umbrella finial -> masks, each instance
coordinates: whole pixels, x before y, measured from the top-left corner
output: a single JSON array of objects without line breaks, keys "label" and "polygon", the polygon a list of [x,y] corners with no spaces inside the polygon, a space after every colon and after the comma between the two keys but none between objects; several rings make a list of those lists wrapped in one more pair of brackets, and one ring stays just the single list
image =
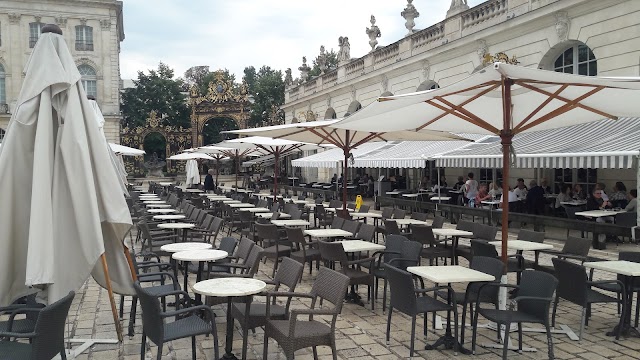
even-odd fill
[{"label": "umbrella finial", "polygon": [[54,24],[47,24],[43,26],[41,30],[41,33],[53,33],[61,35],[63,34],[61,29],[58,25]]}]

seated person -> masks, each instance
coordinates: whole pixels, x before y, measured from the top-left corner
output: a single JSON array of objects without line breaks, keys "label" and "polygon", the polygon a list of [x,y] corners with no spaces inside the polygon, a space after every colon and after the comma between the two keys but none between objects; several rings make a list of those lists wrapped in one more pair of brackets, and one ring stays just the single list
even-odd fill
[{"label": "seated person", "polygon": [[586,200],[586,196],[585,192],[580,184],[575,184],[574,187],[573,194],[573,198],[576,200]]},{"label": "seated person", "polygon": [[540,185],[543,189],[545,194],[550,194],[552,193],[551,188],[548,184],[548,180],[545,178],[544,177],[541,181]]},{"label": "seated person", "polygon": [[498,185],[497,183],[493,182],[491,184],[490,182],[488,193],[492,198],[497,198],[502,194],[502,190]]},{"label": "seated person", "polygon": [[526,199],[528,190],[524,183],[524,179],[522,178],[518,178],[516,188],[515,187],[514,192],[520,201]]},{"label": "seated person", "polygon": [[[593,196],[587,200],[586,209],[589,210],[603,210],[611,208],[611,204],[607,201],[603,199],[603,191],[596,187],[593,192]],[[603,222],[614,223],[614,216],[607,216],[605,217],[597,217],[595,222]]]},{"label": "seated person", "polygon": [[488,194],[487,190],[487,186],[484,182],[479,185],[478,191],[475,198],[475,203],[477,207],[482,207],[482,201],[486,201],[492,199],[491,195]]},{"label": "seated person", "polygon": [[[517,196],[512,188],[510,186],[508,193],[508,203],[514,203],[518,202],[518,200]],[[500,203],[499,207],[502,208],[504,194],[502,194],[502,196],[500,198]]]},{"label": "seated person", "polygon": [[629,191],[628,195],[628,199],[629,201],[627,205],[624,209],[625,211],[630,212],[636,212],[638,211],[637,190],[638,189],[633,189]]},{"label": "seated person", "polygon": [[598,184],[597,182],[595,188],[599,190],[601,190],[601,196],[604,201],[609,201],[609,199],[608,195],[605,190],[606,185],[603,183],[599,182]]},{"label": "seated person", "polygon": [[613,191],[609,196],[609,200],[613,207],[617,207],[624,208],[627,204],[627,193],[626,186],[621,182],[619,181],[614,184]]},{"label": "seated person", "polygon": [[459,191],[465,184],[463,176],[459,176],[456,183],[454,185],[454,190]]},{"label": "seated person", "polygon": [[572,188],[570,184],[564,184],[562,188],[562,192],[558,194],[557,199],[556,197],[555,208],[557,209],[565,206],[560,203],[565,202],[571,202],[573,199],[571,190]]}]

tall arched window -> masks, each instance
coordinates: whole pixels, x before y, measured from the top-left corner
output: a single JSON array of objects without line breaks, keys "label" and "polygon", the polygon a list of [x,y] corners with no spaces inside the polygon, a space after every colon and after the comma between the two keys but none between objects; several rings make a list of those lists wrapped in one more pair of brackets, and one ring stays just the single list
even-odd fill
[{"label": "tall arched window", "polygon": [[78,70],[81,75],[81,80],[86,93],[91,96],[97,97],[97,80],[96,71],[89,65],[84,64],[78,66]]},{"label": "tall arched window", "polygon": [[6,80],[5,82],[6,76],[4,67],[0,64],[0,105],[8,103],[6,101]]},{"label": "tall arched window", "polygon": [[554,71],[559,72],[591,76],[597,76],[597,61],[595,56],[589,47],[581,43],[577,43],[572,46],[560,54],[554,61],[553,66]]}]

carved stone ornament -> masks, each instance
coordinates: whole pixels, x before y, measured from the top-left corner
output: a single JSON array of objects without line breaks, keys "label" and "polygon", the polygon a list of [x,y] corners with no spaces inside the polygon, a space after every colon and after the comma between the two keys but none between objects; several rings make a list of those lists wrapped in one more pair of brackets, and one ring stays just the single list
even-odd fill
[{"label": "carved stone ornament", "polygon": [[320,53],[316,59],[316,63],[318,66],[321,72],[321,74],[324,74],[327,68],[327,63],[326,65],[327,59],[327,54],[326,54],[324,45],[321,45],[320,49]]},{"label": "carved stone ornament", "polygon": [[293,83],[292,72],[291,68],[287,68],[285,71],[285,76],[284,80],[285,84],[287,87],[292,85]]},{"label": "carved stone ornament", "polygon": [[478,45],[476,52],[477,51],[478,58],[481,63],[484,61],[485,56],[488,52],[488,47],[486,41],[482,39],[479,39],[477,43]]},{"label": "carved stone ornament", "polygon": [[375,16],[371,15],[370,21],[371,25],[371,28],[366,27],[366,34],[368,35],[369,39],[369,44],[371,47],[371,51],[374,51],[378,43],[377,38],[381,37],[381,32],[378,26],[375,25],[376,21]]},{"label": "carved stone ornament", "polygon": [[490,53],[485,54],[483,61],[483,65],[493,64],[494,63],[498,62],[507,64],[516,65],[520,64],[515,55],[511,57],[510,59],[508,55],[503,52],[500,52],[492,56]]},{"label": "carved stone ornament", "polygon": [[87,24],[87,20],[86,18],[82,18],[81,17],[80,22],[82,26],[86,26]]},{"label": "carved stone ornament", "polygon": [[569,31],[570,27],[570,20],[566,12],[557,12],[555,15],[556,20],[555,27],[556,33],[558,37],[558,42],[563,42],[568,40]]},{"label": "carved stone ornament", "polygon": [[447,12],[447,18],[448,18],[466,10],[470,9],[469,8],[467,1],[468,0],[452,0],[450,8]]},{"label": "carved stone ornament", "polygon": [[111,28],[111,20],[109,19],[102,19],[104,20],[100,20],[100,23],[102,30],[110,30]]},{"label": "carved stone ornament", "polygon": [[20,20],[21,16],[21,14],[15,13],[8,13],[9,21],[12,24],[18,24]]},{"label": "carved stone ornament", "polygon": [[301,75],[301,79],[303,82],[309,79],[309,73],[311,70],[311,68],[307,65],[307,61],[306,56],[303,56],[302,61],[303,59],[303,64],[297,69],[300,71]]},{"label": "carved stone ornament", "polygon": [[412,5],[413,0],[407,0],[408,3],[405,9],[401,12],[401,16],[406,20],[405,25],[408,31],[406,37],[414,33],[415,22],[414,19],[419,17],[419,13],[413,4]]},{"label": "carved stone ornament", "polygon": [[63,17],[59,16],[60,17],[55,17],[55,23],[62,28],[62,27],[66,27],[68,18]]},{"label": "carved stone ornament", "polygon": [[326,100],[326,104],[328,108],[332,106],[331,105],[332,98],[329,94]]},{"label": "carved stone ornament", "polygon": [[388,90],[388,79],[386,75],[382,75],[381,80],[382,90],[383,92],[387,92]]},{"label": "carved stone ornament", "polygon": [[349,42],[348,37],[341,37],[343,36],[339,37],[339,46],[338,59],[339,63],[349,62],[350,58],[350,46]]},{"label": "carved stone ornament", "polygon": [[35,21],[36,23],[40,23],[41,21],[41,16],[35,16],[34,19],[35,17]]},{"label": "carved stone ornament", "polygon": [[430,63],[428,60],[424,60],[422,65],[423,71],[422,69],[423,80],[425,80],[429,78],[430,68]]}]

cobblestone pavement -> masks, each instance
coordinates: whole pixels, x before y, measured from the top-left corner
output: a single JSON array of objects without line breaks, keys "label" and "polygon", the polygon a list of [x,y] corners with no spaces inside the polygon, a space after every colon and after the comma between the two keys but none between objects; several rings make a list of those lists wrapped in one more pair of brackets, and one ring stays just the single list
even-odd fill
[{"label": "cobblestone pavement", "polygon": [[[336,334],[339,359],[359,360],[364,359],[396,359],[409,357],[410,319],[394,311],[391,329],[391,341],[387,344],[385,340],[386,316],[382,311],[382,282],[379,297],[375,305],[376,311],[371,311],[370,303],[363,307],[346,303],[338,319]],[[618,319],[615,305],[593,306],[593,313],[582,342],[572,341],[566,335],[558,334],[553,335],[556,359],[640,359],[640,339],[622,339],[618,342],[604,334],[614,327]],[[78,292],[69,315],[69,336],[81,338],[116,338],[107,292],[90,279]],[[96,345],[81,355],[79,359],[99,359],[120,360],[139,359],[142,329],[140,316],[141,311],[138,307],[135,329],[136,335],[130,338],[125,335],[124,342],[116,345]],[[424,350],[424,346],[443,334],[445,330],[433,330],[429,315],[427,340],[422,334],[422,318],[418,319],[414,358],[436,359],[453,358],[466,358],[461,354],[455,356],[452,350]],[[524,346],[537,348],[538,352],[510,353],[510,359],[546,359],[546,336],[542,333],[524,333]],[[578,332],[581,309],[562,300],[559,305],[557,323],[566,325]],[[191,359],[191,343],[188,338],[165,344],[162,359]],[[254,336],[249,335],[248,359],[262,359],[263,332],[258,328]],[[213,341],[211,337],[199,336],[197,340],[197,359],[213,359]],[[226,305],[214,307],[217,317],[217,326],[221,355],[224,350]],[[635,245],[622,245],[606,251],[592,251],[591,255],[613,259],[617,257],[617,251],[623,249],[638,250]],[[486,329],[479,329],[478,344],[495,343],[496,332]],[[478,347],[475,358],[499,358],[502,350]],[[308,292],[316,273],[309,275],[307,266],[302,282],[295,291]],[[285,359],[275,342],[270,341],[268,359]],[[233,347],[237,355],[241,354],[241,328],[236,324]],[[265,264],[261,264],[258,278],[267,279],[271,273],[272,263],[269,259]],[[296,358],[301,360],[314,358],[310,348],[296,351]],[[318,347],[319,359],[331,359],[331,350],[327,347]],[[131,300],[125,302],[123,325],[125,332],[129,321],[128,315]],[[157,349],[156,345],[148,345],[147,359],[156,358]],[[596,272],[596,279],[614,278],[611,274]],[[465,337],[469,348],[471,341],[471,329],[467,328]],[[541,263],[551,265],[550,256],[541,256]],[[292,307],[308,307],[307,303],[296,301]],[[361,287],[359,291],[366,298],[366,287]],[[464,291],[463,285],[456,285],[455,290]],[[562,246],[560,242],[549,241],[558,247]],[[510,276],[508,281],[515,283],[515,277]],[[461,258],[461,266],[468,264]],[[190,280],[195,281],[193,274]]]}]

